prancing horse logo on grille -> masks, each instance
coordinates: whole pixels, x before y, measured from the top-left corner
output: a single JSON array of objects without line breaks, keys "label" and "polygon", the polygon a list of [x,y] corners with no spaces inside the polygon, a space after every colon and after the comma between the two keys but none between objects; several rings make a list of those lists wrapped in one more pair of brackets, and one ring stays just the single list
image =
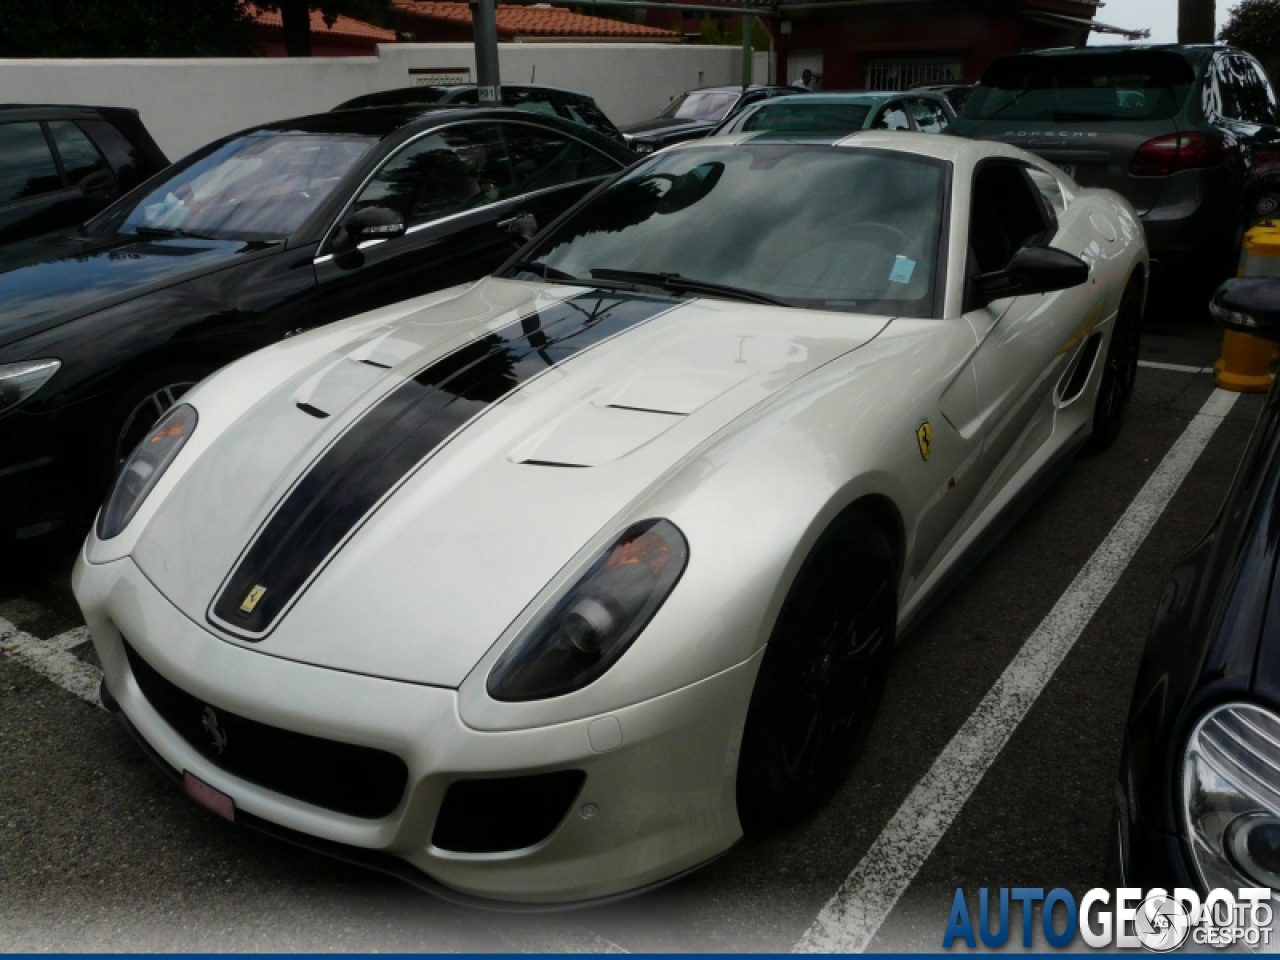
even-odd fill
[{"label": "prancing horse logo on grille", "polygon": [[228,744],[228,737],[227,733],[220,724],[218,716],[212,707],[205,705],[202,717],[202,727],[209,735],[213,745],[220,755]]}]

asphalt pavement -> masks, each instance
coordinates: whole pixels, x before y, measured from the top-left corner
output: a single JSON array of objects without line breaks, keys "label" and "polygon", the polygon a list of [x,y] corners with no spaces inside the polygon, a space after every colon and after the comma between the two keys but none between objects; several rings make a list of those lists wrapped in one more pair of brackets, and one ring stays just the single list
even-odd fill
[{"label": "asphalt pavement", "polygon": [[[517,916],[458,908],[392,880],[306,853],[223,821],[193,804],[147,759],[106,712],[51,680],[57,671],[33,669],[16,639],[53,640],[90,673],[94,664],[67,581],[76,543],[46,544],[0,563],[0,950],[786,951],[817,936],[842,887],[871,875],[877,892],[895,891],[881,919],[864,923],[869,950],[939,950],[955,887],[1066,887],[1077,893],[1104,884],[1120,738],[1145,633],[1168,572],[1208,529],[1226,491],[1263,399],[1243,395],[1214,423],[1179,487],[1124,557],[1104,556],[1112,575],[1041,690],[1009,723],[1009,735],[963,790],[947,780],[946,753],[1054,612],[1142,496],[1215,392],[1207,367],[1217,356],[1217,336],[1207,328],[1146,334],[1131,419],[1116,446],[1101,455],[1078,458],[1010,532],[900,645],[882,710],[866,750],[839,796],[818,815],[783,832],[747,837],[711,866],[654,892],[606,907],[541,916]],[[911,854],[884,844],[915,797],[950,796],[953,809],[928,847]]]}]

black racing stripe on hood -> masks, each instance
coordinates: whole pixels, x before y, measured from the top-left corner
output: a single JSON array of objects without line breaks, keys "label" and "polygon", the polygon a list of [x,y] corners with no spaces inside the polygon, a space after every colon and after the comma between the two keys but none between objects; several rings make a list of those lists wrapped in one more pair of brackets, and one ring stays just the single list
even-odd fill
[{"label": "black racing stripe on hood", "polygon": [[[597,291],[579,295],[524,317],[465,346],[420,371],[373,406],[314,462],[266,521],[227,579],[211,610],[211,619],[251,639],[262,637],[336,550],[385,496],[468,421],[513,392],[532,377],[615,334],[643,322],[673,307],[672,299],[623,293]],[[252,593],[259,594],[248,613],[243,608]]]}]

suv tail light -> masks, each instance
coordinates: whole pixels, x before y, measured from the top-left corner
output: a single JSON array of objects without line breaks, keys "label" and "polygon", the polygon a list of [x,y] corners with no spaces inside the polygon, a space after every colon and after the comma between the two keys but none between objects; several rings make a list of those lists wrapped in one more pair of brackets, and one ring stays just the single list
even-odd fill
[{"label": "suv tail light", "polygon": [[1182,170],[1212,166],[1222,161],[1227,153],[1221,137],[1200,133],[1180,133],[1160,137],[1147,141],[1135,153],[1130,166],[1130,173],[1136,176],[1167,176]]}]

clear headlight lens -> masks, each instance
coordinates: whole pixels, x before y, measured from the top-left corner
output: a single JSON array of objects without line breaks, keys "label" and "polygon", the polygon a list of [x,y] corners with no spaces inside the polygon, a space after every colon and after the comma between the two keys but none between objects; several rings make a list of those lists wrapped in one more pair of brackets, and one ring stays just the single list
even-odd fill
[{"label": "clear headlight lens", "polygon": [[197,411],[186,403],[173,408],[162,418],[128,458],[117,477],[98,519],[97,534],[100,539],[109,540],[124,530],[148,495],[179,453],[196,427]]},{"label": "clear headlight lens", "polygon": [[60,368],[61,362],[55,359],[47,359],[0,365],[0,413],[18,405],[39,390]]},{"label": "clear headlight lens", "polygon": [[489,694],[500,701],[525,701],[560,696],[590,684],[610,668],[638,636],[674,588],[688,561],[688,546],[681,532],[667,520],[650,519],[632,525],[592,563],[584,575],[545,613],[529,623],[495,665],[486,684]]},{"label": "clear headlight lens", "polygon": [[1210,711],[1195,728],[1188,742],[1183,769],[1183,813],[1188,842],[1204,889],[1266,886],[1280,891],[1280,717],[1252,704],[1229,704]]}]

